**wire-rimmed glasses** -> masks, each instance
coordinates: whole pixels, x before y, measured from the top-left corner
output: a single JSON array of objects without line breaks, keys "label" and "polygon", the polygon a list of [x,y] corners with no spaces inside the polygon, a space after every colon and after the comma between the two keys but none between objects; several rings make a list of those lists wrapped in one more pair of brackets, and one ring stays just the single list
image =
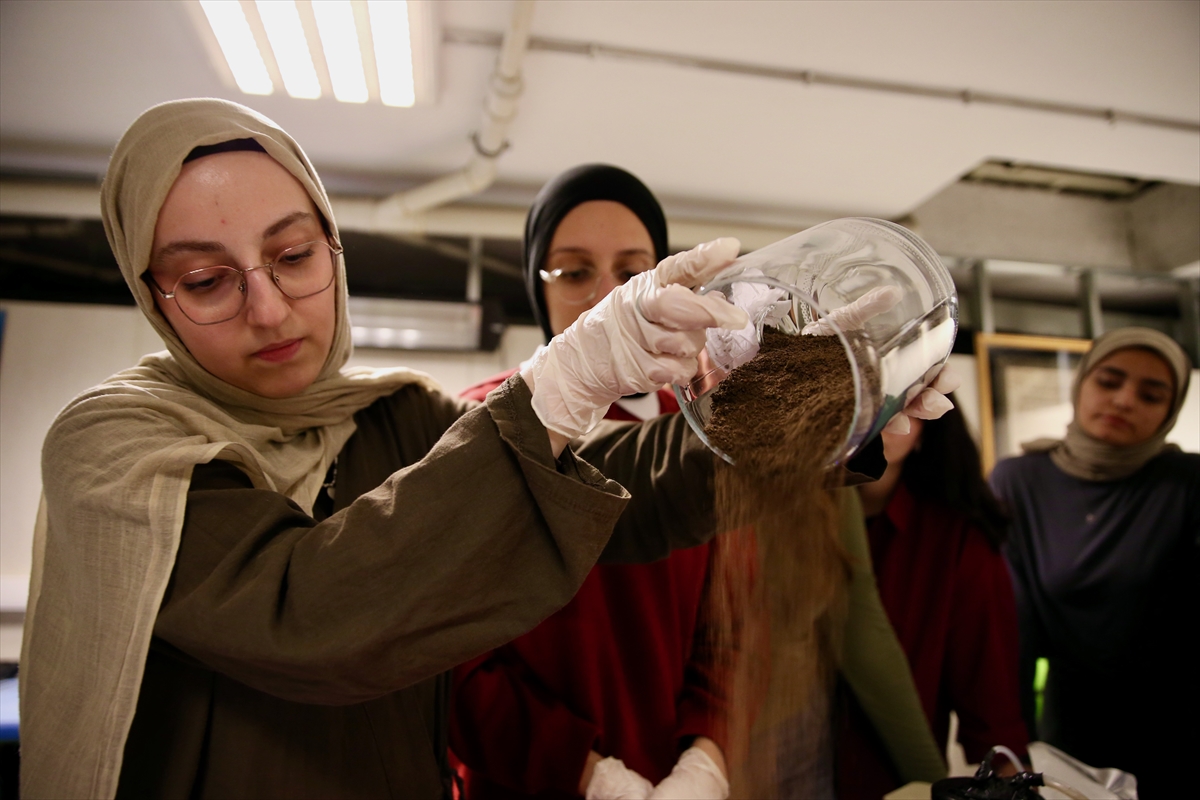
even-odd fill
[{"label": "wire-rimmed glasses", "polygon": [[[556,291],[563,301],[570,304],[584,304],[592,301],[597,295],[602,275],[602,271],[589,264],[573,264],[548,271],[544,269],[539,270],[539,275],[547,285],[553,285]],[[625,284],[636,275],[653,268],[653,263],[649,263],[645,269],[619,270],[615,274],[618,284]]]},{"label": "wire-rimmed glasses", "polygon": [[285,248],[271,261],[259,266],[243,269],[222,265],[201,268],[184,273],[169,291],[165,291],[145,272],[146,281],[165,299],[172,299],[187,318],[197,325],[212,325],[232,319],[241,312],[247,297],[247,273],[262,269],[268,270],[274,283],[285,296],[297,301],[318,294],[329,288],[334,282],[336,256],[343,254],[343,249],[321,241],[313,241]]}]

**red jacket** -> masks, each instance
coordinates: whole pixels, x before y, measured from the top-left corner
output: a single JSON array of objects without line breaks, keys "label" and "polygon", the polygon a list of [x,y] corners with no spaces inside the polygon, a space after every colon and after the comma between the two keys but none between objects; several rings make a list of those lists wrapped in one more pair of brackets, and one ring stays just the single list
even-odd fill
[{"label": "red jacket", "polygon": [[[589,751],[619,758],[655,784],[669,774],[679,754],[681,737],[712,736],[719,702],[712,672],[693,645],[709,567],[710,544],[675,552],[662,561],[640,565],[599,565],[592,570],[574,600],[531,632],[456,669],[450,745],[462,764],[466,798],[574,797]],[[465,391],[462,396],[481,399],[512,373],[505,373]],[[665,389],[658,393],[662,413],[679,411],[673,393]],[[632,420],[636,418],[614,404],[606,418]]]},{"label": "red jacket", "polygon": [[[960,719],[958,737],[969,763],[978,763],[990,747],[1003,744],[1023,758],[1028,738],[1019,708],[1017,672],[1019,646],[1013,590],[1004,557],[961,514],[914,497],[901,480],[884,512],[870,521],[868,531],[876,579],[882,602],[907,656],[925,712],[938,743],[945,749],[951,709]],[[886,755],[861,711],[853,707],[841,727],[837,752],[839,798],[880,797],[898,784]]]}]

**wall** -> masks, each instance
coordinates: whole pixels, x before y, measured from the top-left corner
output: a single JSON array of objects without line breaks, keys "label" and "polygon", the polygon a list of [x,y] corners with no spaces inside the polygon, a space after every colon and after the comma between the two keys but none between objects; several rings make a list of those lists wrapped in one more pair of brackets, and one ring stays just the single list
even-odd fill
[{"label": "wall", "polygon": [[[7,314],[0,349],[0,661],[15,661],[20,649],[20,624],[28,588],[32,535],[41,490],[40,451],[45,434],[60,409],[76,395],[114,373],[135,363],[145,353],[162,350],[162,342],[136,308],[4,301],[0,305]],[[429,373],[453,394],[528,357],[542,340],[541,329],[529,326],[512,326],[506,332],[499,348],[495,352],[445,353],[358,350],[351,363],[373,366],[409,366]]]},{"label": "wall", "polygon": [[[978,444],[980,437],[980,414],[977,359],[974,355],[955,354],[950,356],[949,365],[962,383],[954,393],[958,406],[962,411],[970,431]],[[1015,452],[1020,443],[1047,436],[1060,437],[1073,416],[1070,401],[1045,410],[1037,417],[1021,419],[1018,423],[1018,428],[1008,432],[1009,443],[999,449],[1003,452]],[[1166,440],[1189,452],[1200,452],[1200,369],[1193,369],[1187,393],[1176,424]]]}]

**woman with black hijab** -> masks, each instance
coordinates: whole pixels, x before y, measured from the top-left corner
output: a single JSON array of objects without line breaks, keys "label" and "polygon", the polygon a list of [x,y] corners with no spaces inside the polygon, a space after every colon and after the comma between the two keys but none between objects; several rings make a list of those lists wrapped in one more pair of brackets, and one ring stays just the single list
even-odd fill
[{"label": "woman with black hijab", "polygon": [[[648,565],[603,564],[593,569],[572,602],[533,631],[456,669],[451,745],[463,764],[466,799],[557,796],[723,798],[730,793],[724,754],[729,747],[725,682],[732,653],[714,651],[716,616],[708,614],[710,574],[722,546],[720,540],[681,551]],[[527,217],[524,246],[526,285],[536,318],[549,341],[615,289],[668,255],[667,227],[663,211],[647,187],[632,174],[613,166],[592,164],[573,168],[550,181],[539,193]],[[945,771],[925,720],[901,648],[890,630],[865,562],[849,584],[852,604],[846,672],[906,780],[941,778]],[[673,392],[665,389],[614,402],[607,419],[642,420],[679,411]],[[464,395],[481,400],[512,373],[503,373],[467,390]],[[842,533],[859,549],[865,553],[865,536],[860,525]],[[668,498],[658,508],[663,519],[680,513]]]},{"label": "woman with black hijab", "polygon": [[1114,330],[1097,339],[1079,366],[1073,388],[1075,415],[1062,440],[1040,440],[1024,445],[1025,455],[999,462],[990,479],[998,495],[1009,504],[1014,518],[1006,552],[1013,577],[1021,639],[1023,706],[1033,728],[1032,679],[1036,658],[1048,658],[1049,667],[1038,737],[1093,766],[1118,768],[1135,774],[1140,798],[1179,797],[1194,793],[1195,779],[1187,765],[1195,761],[1197,697],[1194,660],[1200,519],[1200,456],[1165,443],[1186,396],[1191,370],[1188,357],[1177,343],[1159,331],[1133,327]]},{"label": "woman with black hijab", "polygon": [[[456,670],[452,747],[465,764],[465,798],[537,796],[613,796],[620,785],[647,792],[675,771],[674,781],[688,781],[685,797],[724,797],[728,791],[721,748],[714,739],[722,705],[706,653],[696,635],[710,561],[710,545],[703,544],[650,564],[607,564],[594,568],[571,603],[530,632]],[[527,287],[536,318],[549,341],[616,287],[668,256],[666,219],[656,199],[637,177],[609,165],[583,165],[557,176],[540,191],[527,217],[524,250]],[[665,389],[615,402],[605,418],[620,420],[648,419],[679,410],[673,394]],[[511,375],[506,372],[467,390],[464,395],[480,400]]]}]

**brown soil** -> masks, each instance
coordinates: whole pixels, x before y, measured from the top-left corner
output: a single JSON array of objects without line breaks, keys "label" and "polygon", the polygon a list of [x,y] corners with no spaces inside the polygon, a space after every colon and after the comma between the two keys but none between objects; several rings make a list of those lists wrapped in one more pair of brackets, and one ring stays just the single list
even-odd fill
[{"label": "brown soil", "polygon": [[848,573],[846,556],[839,540],[838,500],[826,487],[825,465],[843,441],[853,416],[854,392],[850,366],[839,339],[829,336],[794,336],[768,331],[758,356],[726,377],[712,395],[712,415],[705,431],[713,443],[735,460],[736,467],[718,461],[714,488],[719,530],[729,531],[718,538],[712,584],[712,643],[723,658],[729,705],[727,753],[734,797],[769,797],[778,794],[779,778],[820,742],[797,740],[797,730],[828,731],[824,721],[812,719],[825,706],[836,667],[841,613]]},{"label": "brown soil", "polygon": [[760,351],[754,359],[731,372],[717,387],[712,397],[712,414],[705,431],[710,440],[737,462],[740,469],[762,476],[777,476],[782,472],[793,473],[800,464],[819,466],[826,462],[844,439],[853,416],[853,379],[842,343],[834,336],[791,336],[767,329]]}]

